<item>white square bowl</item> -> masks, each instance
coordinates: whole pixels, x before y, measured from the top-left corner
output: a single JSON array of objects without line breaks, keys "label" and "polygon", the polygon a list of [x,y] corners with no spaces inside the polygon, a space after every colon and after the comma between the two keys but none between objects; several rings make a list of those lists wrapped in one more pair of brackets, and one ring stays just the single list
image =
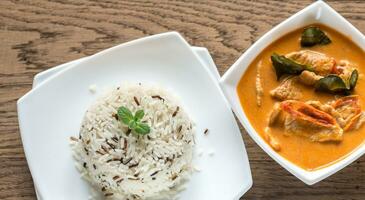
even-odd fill
[{"label": "white square bowl", "polygon": [[321,1],[317,1],[284,21],[268,32],[263,36],[243,54],[223,76],[220,81],[221,86],[235,113],[238,117],[240,121],[254,141],[272,158],[292,174],[307,184],[310,185],[314,184],[335,173],[351,163],[365,153],[365,145],[362,145],[345,158],[327,167],[314,171],[307,171],[293,164],[281,156],[270,147],[259,135],[251,125],[240,104],[240,102],[236,92],[236,88],[240,79],[250,64],[258,55],[262,51],[270,44],[284,35],[299,28],[315,23],[320,23],[332,28],[345,35],[348,36],[363,49],[365,49],[365,38],[361,32],[359,31],[328,5]]},{"label": "white square bowl", "polygon": [[[195,199],[204,200],[213,200],[218,199],[237,200],[252,186],[252,179],[248,159],[241,135],[229,106],[214,76],[192,50],[187,42],[177,33],[172,32],[153,36],[126,43],[98,53],[71,66],[44,80],[40,84],[18,100],[18,112],[20,129],[25,153],[34,182],[43,199],[48,200],[56,200],[61,199],[74,200],[87,199],[89,195],[89,188],[87,183],[80,179],[80,175],[75,168],[71,150],[68,144],[69,136],[78,134],[82,118],[87,108],[97,96],[88,92],[88,87],[93,84],[97,85],[99,89],[114,86],[124,81],[159,84],[163,86],[181,98],[181,102],[196,124],[196,147],[215,151],[214,156],[194,157],[193,163],[203,170],[192,174],[186,190],[181,193],[181,200]],[[204,128],[209,128],[210,132],[207,136],[203,134]]]}]

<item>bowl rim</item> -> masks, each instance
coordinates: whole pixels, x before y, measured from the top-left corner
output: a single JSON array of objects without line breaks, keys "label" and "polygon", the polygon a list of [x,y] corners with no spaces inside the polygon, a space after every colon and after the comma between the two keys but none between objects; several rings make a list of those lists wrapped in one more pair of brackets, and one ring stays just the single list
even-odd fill
[{"label": "bowl rim", "polygon": [[[322,1],[318,1],[311,4],[285,20],[273,28],[265,34],[243,53],[239,58],[227,71],[220,80],[220,85],[234,112],[245,129],[250,136],[271,158],[288,171],[302,181],[308,185],[312,185],[326,178],[342,169],[357,159],[365,153],[365,143],[360,145],[350,153],[337,161],[314,171],[308,171],[300,167],[289,161],[271,148],[252,126],[244,112],[236,92],[236,87],[239,81],[244,74],[251,63],[263,49],[287,33],[310,24],[317,23],[323,24],[336,30],[344,35],[351,36],[351,39],[358,44],[360,48],[365,49],[365,36],[343,17],[327,4]],[[328,18],[332,18],[331,24],[321,21]],[[341,27],[339,26],[346,27],[345,29],[340,30],[335,27]]]}]

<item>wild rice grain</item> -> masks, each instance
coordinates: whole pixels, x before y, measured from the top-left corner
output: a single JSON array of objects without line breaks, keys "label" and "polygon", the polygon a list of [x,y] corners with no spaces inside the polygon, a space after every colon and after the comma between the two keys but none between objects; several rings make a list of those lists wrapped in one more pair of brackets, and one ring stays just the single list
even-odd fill
[{"label": "wild rice grain", "polygon": [[170,178],[173,180],[175,180],[178,176],[175,174]]},{"label": "wild rice grain", "polygon": [[112,116],[118,121],[119,121],[119,118],[117,114],[115,113],[114,112]]},{"label": "wild rice grain", "polygon": [[109,140],[106,140],[106,144],[107,144],[113,149],[117,148],[115,146],[115,145],[112,144],[107,141]]},{"label": "wild rice grain", "polygon": [[172,116],[173,117],[175,117],[177,114],[179,110],[179,106],[178,105],[175,111]]},{"label": "wild rice grain", "polygon": [[103,153],[98,150],[96,150],[96,154],[97,153],[101,155],[104,155],[104,153]]},{"label": "wild rice grain", "polygon": [[108,149],[106,147],[102,146],[101,147],[104,151],[105,153],[109,153]]},{"label": "wild rice grain", "polygon": [[140,104],[137,98],[137,97],[134,96],[133,98],[136,104],[139,106]]},{"label": "wild rice grain", "polygon": [[177,130],[178,133],[180,133],[182,129],[182,125],[180,125]]},{"label": "wild rice grain", "polygon": [[123,150],[126,151],[127,151],[128,143],[127,139],[125,137],[124,142]]},{"label": "wild rice grain", "polygon": [[126,165],[133,159],[131,158],[130,158],[126,160],[123,164]]},{"label": "wild rice grain", "polygon": [[117,137],[113,137],[111,138],[114,142],[118,143],[118,141],[119,141]]},{"label": "wild rice grain", "polygon": [[165,99],[158,95],[155,95],[150,97],[157,99],[164,101],[165,101]]},{"label": "wild rice grain", "polygon": [[160,171],[155,171],[157,172],[152,173],[150,176],[154,176]]},{"label": "wild rice grain", "polygon": [[137,167],[139,164],[140,163],[135,163],[137,164],[130,165],[129,168]]}]

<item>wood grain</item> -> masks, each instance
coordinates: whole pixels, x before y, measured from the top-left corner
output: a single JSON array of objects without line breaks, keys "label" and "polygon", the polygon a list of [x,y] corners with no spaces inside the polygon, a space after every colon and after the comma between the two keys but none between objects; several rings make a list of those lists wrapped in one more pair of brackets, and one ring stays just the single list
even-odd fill
[{"label": "wood grain", "polygon": [[[33,76],[37,73],[56,65],[78,58],[93,54],[108,47],[148,35],[174,30],[179,31],[192,45],[208,47],[222,75],[242,53],[261,36],[277,24],[311,3],[311,1],[219,1],[181,1],[107,0],[103,1],[93,0],[58,0],[46,1],[0,0],[0,142],[0,200],[15,200],[36,199],[31,176],[25,158],[19,133],[16,105],[16,100],[31,89]],[[336,174],[314,186],[307,186],[290,174],[271,159],[255,144],[241,127],[251,164],[254,182],[253,188],[241,199],[291,199],[316,200],[365,199],[365,156]],[[331,1],[328,3],[357,27],[360,31],[365,32],[365,1]]]}]

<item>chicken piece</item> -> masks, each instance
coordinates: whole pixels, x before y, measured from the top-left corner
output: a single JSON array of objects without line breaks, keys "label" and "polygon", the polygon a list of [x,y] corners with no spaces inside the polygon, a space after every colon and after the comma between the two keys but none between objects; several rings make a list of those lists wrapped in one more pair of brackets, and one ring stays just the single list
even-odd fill
[{"label": "chicken piece", "polygon": [[297,135],[309,138],[310,140],[318,142],[337,141],[341,141],[343,138],[343,132],[360,128],[365,122],[365,112],[361,112],[360,100],[358,95],[352,95],[343,97],[331,102],[324,104],[318,101],[310,101],[304,102],[293,100],[287,100],[277,104],[275,104],[269,118],[269,126],[280,124],[285,128],[285,134],[290,135]]},{"label": "chicken piece", "polygon": [[354,128],[355,129],[357,130],[358,129],[364,124],[365,120],[365,112],[362,112]]},{"label": "chicken piece", "polygon": [[275,124],[278,120],[279,119],[282,112],[280,103],[275,103],[271,112],[270,111],[269,120],[269,126],[271,126],[275,125]]},{"label": "chicken piece", "polygon": [[286,134],[293,134],[301,136],[306,137],[315,142],[341,141],[343,138],[343,130],[338,126],[323,127],[317,126],[307,126],[291,116],[287,116],[285,122],[285,126]]},{"label": "chicken piece", "polygon": [[[331,106],[326,104],[322,104],[317,101],[311,101],[307,103],[302,102],[294,100],[288,100],[280,103],[275,104],[273,109],[270,115],[269,122],[269,126],[273,126],[279,124],[283,125],[285,129],[285,134],[289,135],[296,135],[306,137],[313,141],[321,142],[334,141],[341,141],[343,137],[343,131],[335,119],[328,112],[334,110]],[[322,110],[324,110],[328,111],[326,112]],[[275,144],[275,140],[273,143]]]},{"label": "chicken piece", "polygon": [[302,96],[301,90],[297,87],[295,85],[296,77],[289,76],[291,77],[288,77],[283,80],[282,81],[278,87],[270,91],[270,93],[271,97],[275,98],[281,101],[286,100],[297,100],[301,98]]},{"label": "chicken piece", "polygon": [[339,113],[339,116],[336,116],[336,120],[345,131],[350,130],[356,127],[356,124],[361,116],[361,109],[359,97],[358,95],[351,95],[353,96],[348,96],[340,98],[333,103],[332,106],[337,113]]},{"label": "chicken piece", "polygon": [[347,60],[340,60],[339,63],[339,65],[335,66],[334,71],[334,73],[338,74],[343,80],[349,80],[353,71],[356,69],[355,65]]},{"label": "chicken piece", "polygon": [[333,108],[331,104],[333,103],[329,102],[325,104],[323,104],[319,101],[311,101],[313,100],[309,101],[305,102],[305,103],[314,107],[329,114],[335,118],[336,119],[340,117],[341,117],[340,113],[339,113]]},{"label": "chicken piece", "polygon": [[329,105],[323,104],[319,101],[310,100],[305,102],[307,105],[310,105],[316,108],[326,112],[324,109],[329,109],[327,108],[328,106],[330,110],[332,108],[333,110],[333,107]]},{"label": "chicken piece", "polygon": [[284,113],[285,117],[284,125],[286,134],[291,135],[297,135],[306,137],[313,141],[321,142],[334,141],[341,141],[343,137],[343,131],[334,118],[329,114],[303,102],[292,100],[288,100],[281,103],[281,108]]},{"label": "chicken piece", "polygon": [[316,85],[314,84],[320,79],[324,77],[322,76],[317,75],[313,72],[311,72],[307,70],[304,70],[299,76],[299,81],[304,84],[310,86]]},{"label": "chicken piece", "polygon": [[347,60],[340,60],[338,64],[338,65],[335,66],[333,70],[333,73],[338,74],[342,74],[349,77],[354,69],[356,69],[356,66],[354,64]]},{"label": "chicken piece", "polygon": [[336,64],[335,59],[331,57],[329,57],[324,54],[315,51],[307,50],[300,50],[302,51],[293,52],[285,55],[285,57],[286,57],[295,61],[296,62],[309,67],[309,69],[318,75],[324,76],[330,74]]},{"label": "chicken piece", "polygon": [[338,124],[337,123],[336,121],[331,115],[303,102],[292,100],[288,100],[281,103],[281,109],[288,114],[301,123],[301,124],[313,127],[331,127]]},{"label": "chicken piece", "polygon": [[349,131],[354,129],[358,129],[355,127],[359,127],[361,126],[360,119],[362,117],[362,113],[360,113],[354,116],[350,119],[349,120],[348,122],[343,128],[344,131]]},{"label": "chicken piece", "polygon": [[364,121],[365,123],[365,116],[361,110],[359,99],[357,95],[351,95],[353,96],[348,96],[340,98],[335,101],[324,104],[318,101],[307,101],[306,104],[310,105],[329,114],[335,118],[337,122],[344,131],[347,131],[353,129],[357,129],[361,126]]},{"label": "chicken piece", "polygon": [[264,131],[264,138],[267,142],[275,151],[279,151],[281,150],[281,146],[279,142],[275,139],[270,131],[270,130],[267,126]]}]

